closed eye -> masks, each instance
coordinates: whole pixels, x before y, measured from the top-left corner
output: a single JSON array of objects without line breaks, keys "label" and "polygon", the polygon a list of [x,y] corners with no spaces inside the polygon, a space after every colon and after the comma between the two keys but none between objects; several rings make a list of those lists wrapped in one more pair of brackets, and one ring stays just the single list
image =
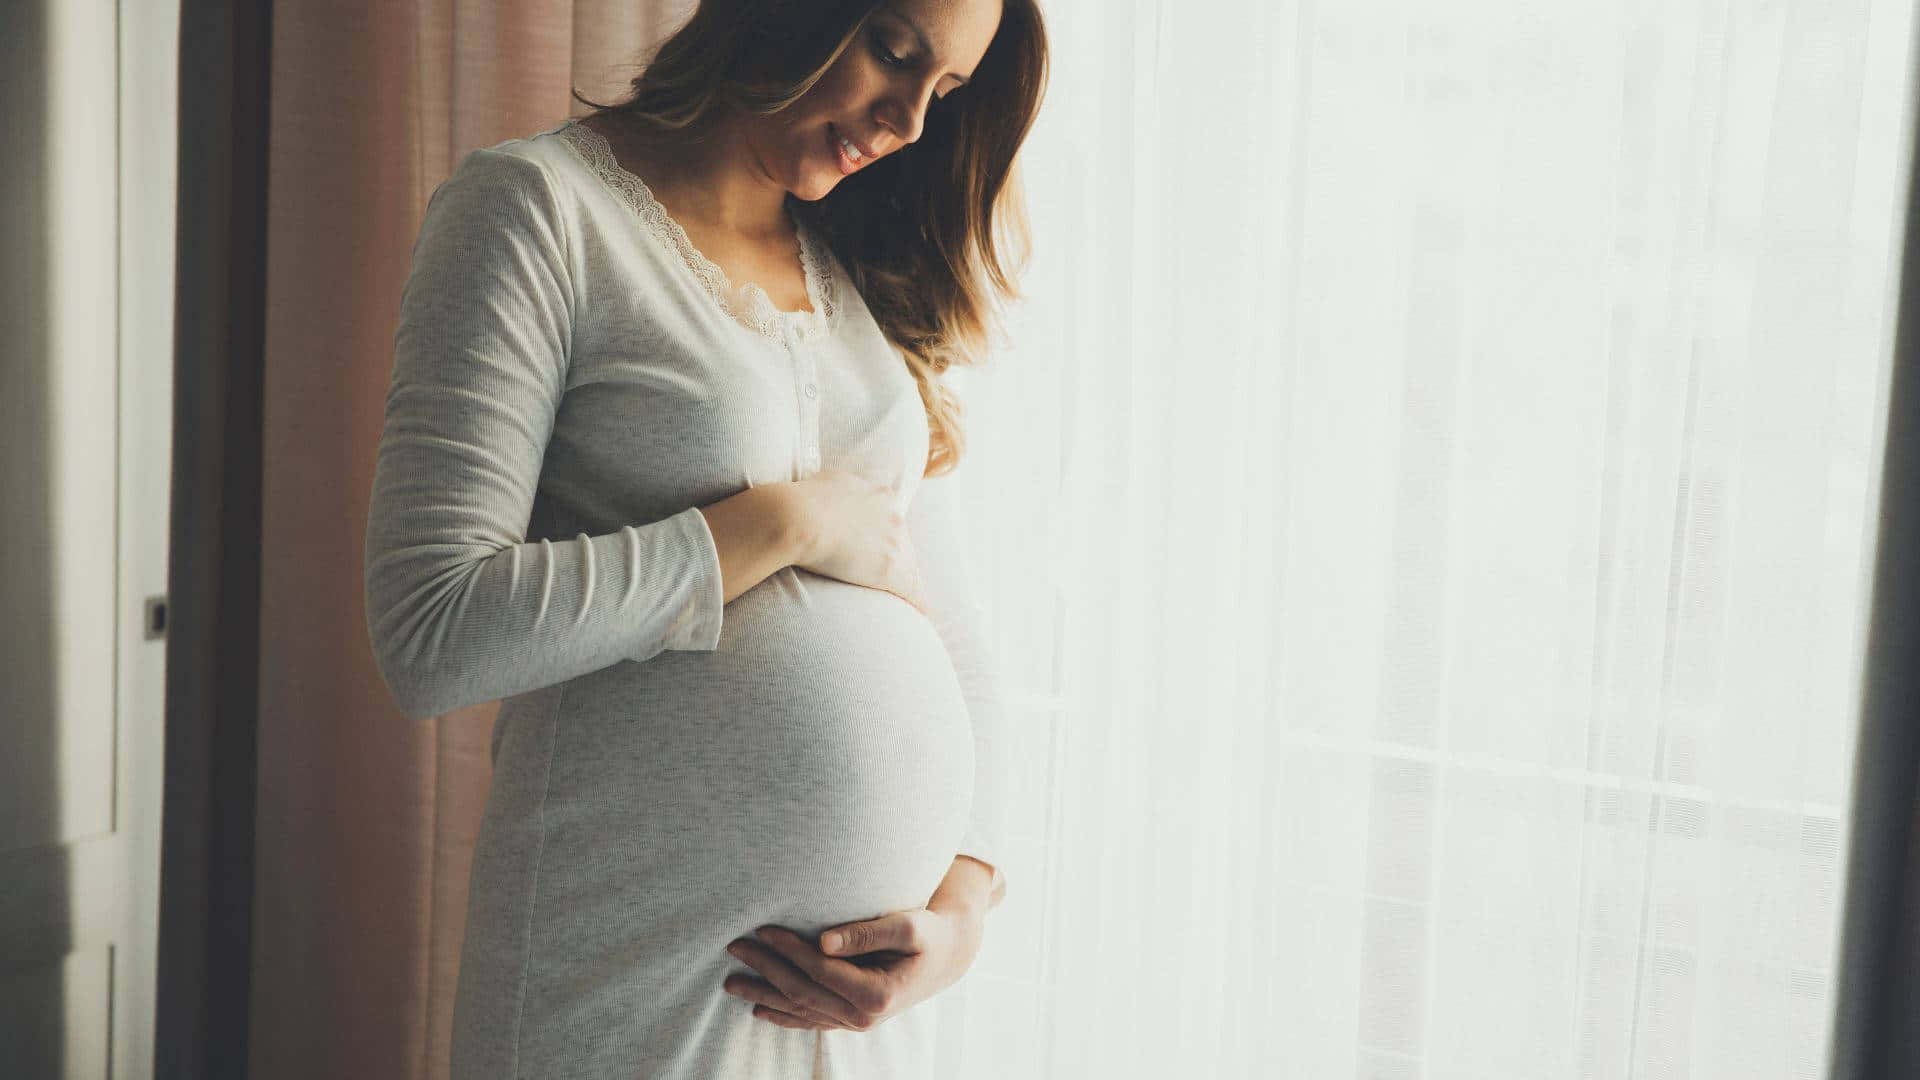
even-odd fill
[{"label": "closed eye", "polygon": [[870,43],[876,57],[881,63],[895,67],[904,67],[907,63],[906,59],[891,52],[882,41],[879,33],[876,31],[870,34]]},{"label": "closed eye", "polygon": [[[912,60],[893,53],[885,44],[878,29],[870,31],[869,38],[870,47],[876,58],[884,65],[897,68],[905,68],[911,66]],[[939,102],[944,100],[946,94],[936,94],[932,100]]]}]

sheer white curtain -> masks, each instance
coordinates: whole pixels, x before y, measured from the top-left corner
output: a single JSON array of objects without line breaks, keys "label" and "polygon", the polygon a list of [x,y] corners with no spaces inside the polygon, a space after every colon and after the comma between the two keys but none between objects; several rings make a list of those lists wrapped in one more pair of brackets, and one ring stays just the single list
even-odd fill
[{"label": "sheer white curtain", "polygon": [[1836,939],[1909,124],[1911,1],[1393,0],[1047,0],[1056,59],[1049,100],[1025,158],[1038,250],[1009,346],[970,379],[972,527],[1010,684],[1021,692],[1009,889],[972,976],[940,1000],[950,1076],[1010,1077],[1821,1077],[1828,1056]]}]

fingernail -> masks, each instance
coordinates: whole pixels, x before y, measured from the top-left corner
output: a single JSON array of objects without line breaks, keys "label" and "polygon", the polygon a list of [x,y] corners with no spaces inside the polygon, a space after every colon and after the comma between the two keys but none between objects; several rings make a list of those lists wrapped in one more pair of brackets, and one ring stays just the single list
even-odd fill
[{"label": "fingernail", "polygon": [[726,951],[737,958],[742,958],[745,951],[743,946],[737,942],[728,944]]}]

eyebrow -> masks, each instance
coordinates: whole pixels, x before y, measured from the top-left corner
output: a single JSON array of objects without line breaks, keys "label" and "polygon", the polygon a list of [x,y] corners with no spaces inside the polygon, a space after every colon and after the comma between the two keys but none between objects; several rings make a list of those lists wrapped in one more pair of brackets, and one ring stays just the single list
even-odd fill
[{"label": "eyebrow", "polygon": [[[915,20],[898,9],[890,5],[881,9],[888,15],[899,20],[907,25],[918,39],[920,46],[925,52],[930,53],[934,51],[925,33]],[[946,77],[955,78],[962,87],[969,82],[968,77],[949,72]]]}]

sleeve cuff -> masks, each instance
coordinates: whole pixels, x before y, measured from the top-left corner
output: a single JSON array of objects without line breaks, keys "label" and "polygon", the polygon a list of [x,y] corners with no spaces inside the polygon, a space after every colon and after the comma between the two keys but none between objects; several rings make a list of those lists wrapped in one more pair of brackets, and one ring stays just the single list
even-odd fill
[{"label": "sleeve cuff", "polygon": [[686,563],[690,571],[686,604],[670,626],[662,647],[669,650],[710,651],[716,649],[720,639],[724,615],[724,588],[717,546],[704,516],[698,507],[690,507],[673,516],[681,528],[689,558]]}]

